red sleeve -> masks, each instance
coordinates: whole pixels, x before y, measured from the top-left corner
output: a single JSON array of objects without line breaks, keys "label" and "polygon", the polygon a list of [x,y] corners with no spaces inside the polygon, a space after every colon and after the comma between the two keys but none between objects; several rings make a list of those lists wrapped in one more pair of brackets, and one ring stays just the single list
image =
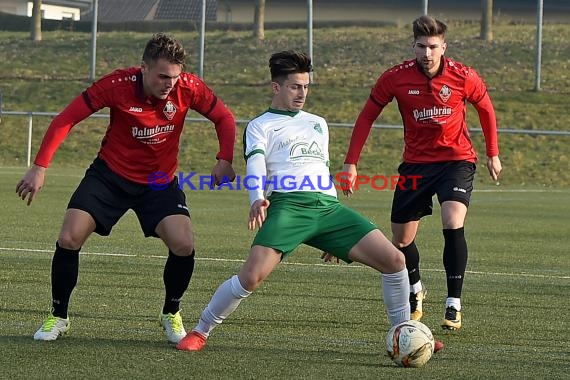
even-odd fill
[{"label": "red sleeve", "polygon": [[219,151],[215,158],[225,160],[231,163],[233,162],[234,149],[236,138],[236,124],[235,119],[232,113],[220,99],[216,98],[215,104],[211,110],[204,116],[214,123],[219,143]]},{"label": "red sleeve", "polygon": [[499,156],[497,123],[494,108],[487,92],[480,101],[473,104],[478,113],[485,140],[487,157]]},{"label": "red sleeve", "polygon": [[59,114],[54,118],[46,132],[43,139],[39,150],[34,161],[34,164],[47,168],[52,160],[53,156],[60,145],[69,133],[72,127],[92,114],[94,111],[88,107],[82,94],[78,96]]},{"label": "red sleeve", "polygon": [[497,124],[495,111],[486,87],[485,83],[476,71],[472,69],[469,69],[465,87],[466,85],[466,90],[467,100],[474,106],[477,111],[485,139],[487,157],[491,157],[499,155],[498,138]]},{"label": "red sleeve", "polygon": [[344,163],[347,164],[357,164],[359,160],[362,150],[371,130],[373,124],[380,114],[383,108],[383,107],[369,98],[360,113],[355,123],[352,134],[347,154]]}]

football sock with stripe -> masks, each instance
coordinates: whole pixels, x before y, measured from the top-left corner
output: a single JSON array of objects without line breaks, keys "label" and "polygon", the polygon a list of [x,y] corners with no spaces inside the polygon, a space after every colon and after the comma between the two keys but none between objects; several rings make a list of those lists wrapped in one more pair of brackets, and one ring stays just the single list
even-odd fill
[{"label": "football sock with stripe", "polygon": [[408,246],[399,248],[400,251],[404,254],[406,262],[406,266],[408,273],[409,282],[412,286],[418,284],[420,288],[416,291],[412,291],[416,289],[411,289],[412,292],[416,293],[421,290],[420,273],[419,265],[420,257],[419,251],[416,245],[414,239]]},{"label": "football sock with stripe", "polygon": [[63,318],[67,318],[69,301],[73,290],[77,284],[79,265],[79,255],[80,249],[75,250],[71,250],[60,247],[58,242],[56,242],[56,249],[52,259],[51,274],[52,296],[52,314],[57,317]]},{"label": "football sock with stripe", "polygon": [[443,253],[443,262],[446,273],[448,294],[448,297],[455,298],[461,298],[462,287],[467,264],[468,254],[467,245],[464,233],[464,228],[462,227],[457,229],[443,229],[444,241],[445,241]]},{"label": "football sock with stripe", "polygon": [[168,257],[165,264],[163,275],[163,279],[165,287],[165,300],[162,312],[164,314],[174,314],[179,311],[180,301],[188,287],[193,273],[195,262],[195,251],[192,251],[192,254],[188,256],[178,256],[169,250]]}]

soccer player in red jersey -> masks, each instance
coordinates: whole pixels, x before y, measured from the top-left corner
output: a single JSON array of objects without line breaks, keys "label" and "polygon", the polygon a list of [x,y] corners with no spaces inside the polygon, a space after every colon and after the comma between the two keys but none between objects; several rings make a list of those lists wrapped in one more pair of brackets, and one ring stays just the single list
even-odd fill
[{"label": "soccer player in red jersey", "polygon": [[194,269],[194,242],[191,221],[184,193],[178,184],[176,175],[180,138],[187,111],[194,110],[207,118],[215,125],[219,146],[216,163],[212,170],[213,186],[235,178],[232,162],[236,135],[235,118],[229,109],[199,77],[183,71],[186,54],[182,45],[170,36],[158,32],[149,40],[143,53],[141,66],[116,70],[98,80],[73,100],[51,123],[32,166],[17,184],[16,193],[30,205],[44,184],[45,173],[56,150],[74,126],[95,112],[106,107],[110,108],[110,121],[98,153],[69,202],[57,243],[51,266],[52,311],[34,336],[35,340],[54,340],[69,329],[68,307],[70,298],[78,279],[79,253],[82,246],[93,232],[103,236],[109,235],[112,228],[130,208],[135,212],[145,236],[159,237],[169,249],[163,276],[166,296],[160,319],[169,342],[176,343],[186,335],[179,310],[180,301],[188,286]]},{"label": "soccer player in red jersey", "polygon": [[496,181],[502,169],[499,153],[495,112],[485,84],[478,74],[471,68],[444,56],[446,49],[445,35],[447,27],[444,23],[429,16],[423,16],[413,21],[415,59],[406,61],[387,70],[379,77],[355,123],[343,170],[352,181],[343,192],[348,196],[353,193],[353,184],[357,174],[357,164],[373,123],[387,104],[396,99],[404,127],[404,143],[403,161],[398,170],[401,176],[420,175],[416,189],[396,187],[394,194],[391,215],[392,241],[405,255],[411,288],[410,299],[412,319],[420,320],[423,314],[422,303],[426,293],[420,279],[419,253],[415,240],[421,217],[432,214],[432,198],[436,193],[440,204],[444,239],[443,260],[446,273],[448,294],[445,305],[445,313],[442,325],[443,329],[456,330],[461,328],[461,296],[468,255],[464,226],[472,190],[477,158],[469,133],[466,121],[466,102],[472,103],[478,113],[486,144],[486,165],[491,177]]}]

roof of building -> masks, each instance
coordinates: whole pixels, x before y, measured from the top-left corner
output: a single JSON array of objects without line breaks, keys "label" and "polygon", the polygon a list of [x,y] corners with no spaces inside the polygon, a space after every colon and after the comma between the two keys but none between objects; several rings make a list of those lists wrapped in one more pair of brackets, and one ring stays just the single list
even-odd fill
[{"label": "roof of building", "polygon": [[[146,20],[153,8],[159,0],[98,0],[98,10],[97,17],[99,22],[120,22],[129,21]],[[91,12],[85,15],[87,18],[91,18]]]},{"label": "roof of building", "polygon": [[[201,17],[202,0],[98,0],[98,20],[101,22],[121,22],[132,21],[155,20],[190,20],[199,21]],[[206,20],[216,20],[217,16],[217,0],[206,0]],[[90,11],[84,17],[91,17]]]},{"label": "roof of building", "polygon": [[[157,20],[201,20],[202,14],[202,1],[200,0],[195,1],[173,0],[160,0],[158,6],[154,19]],[[217,16],[217,1],[208,0],[206,3],[206,15],[205,13],[206,20],[216,20]]]}]

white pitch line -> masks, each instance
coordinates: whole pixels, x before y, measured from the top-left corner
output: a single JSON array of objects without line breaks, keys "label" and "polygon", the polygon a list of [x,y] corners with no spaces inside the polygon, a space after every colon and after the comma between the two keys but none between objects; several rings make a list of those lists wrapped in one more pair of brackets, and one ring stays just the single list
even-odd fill
[{"label": "white pitch line", "polygon": [[[34,252],[41,253],[51,253],[55,252],[53,250],[37,249],[18,248],[14,248],[0,247],[0,251],[9,251],[7,252],[14,251]],[[133,254],[106,253],[102,252],[81,252],[82,255],[86,255],[107,256],[130,257],[137,257],[137,255]]]},{"label": "white pitch line", "polygon": [[[466,271],[467,274],[484,275],[520,277],[540,278],[551,279],[570,279],[570,276],[560,275],[549,275],[525,273],[487,272],[478,271]],[[281,262],[282,265],[317,267],[342,268],[353,269],[351,268],[368,269],[368,267],[357,263],[353,265],[340,264],[336,265],[333,263],[305,263]],[[151,255],[147,255],[143,256],[134,254],[108,253],[100,252],[81,252],[81,255],[103,256],[124,257],[135,257],[159,259],[165,259],[165,256]],[[0,247],[0,251],[11,252],[27,252],[48,253],[52,253],[54,250],[38,249]],[[197,257],[196,260],[201,261],[226,262],[245,262],[245,259],[225,259],[217,258]],[[444,272],[444,269],[429,269],[425,268],[421,271],[434,272]]]}]

